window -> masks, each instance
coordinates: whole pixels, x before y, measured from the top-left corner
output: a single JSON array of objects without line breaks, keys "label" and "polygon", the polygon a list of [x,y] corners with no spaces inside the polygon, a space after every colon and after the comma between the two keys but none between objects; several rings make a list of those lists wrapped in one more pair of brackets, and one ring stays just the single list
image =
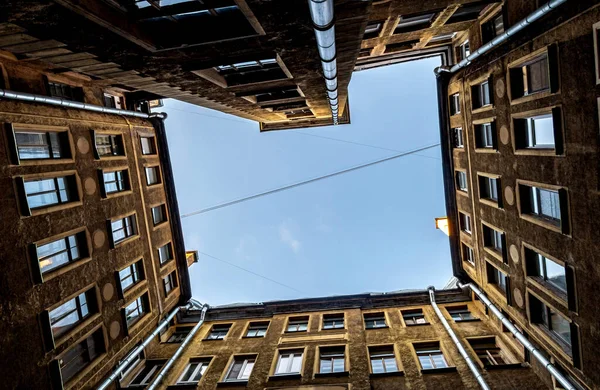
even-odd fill
[{"label": "window", "polygon": [[458,8],[446,23],[446,25],[456,23],[477,19],[482,11],[487,7],[488,3],[486,2],[479,2],[475,3],[469,4],[464,4]]},{"label": "window", "polygon": [[200,380],[204,374],[209,365],[210,361],[190,361],[177,381],[177,385],[190,384],[197,384]]},{"label": "window", "polygon": [[122,135],[104,134],[95,134],[95,147],[97,154],[97,158],[107,157],[114,156],[123,156],[125,155]]},{"label": "window", "polygon": [[[552,113],[549,113],[522,118],[513,119],[515,135],[515,149],[555,149],[556,145],[555,139],[556,135],[554,125],[555,120]],[[560,115],[556,122],[560,123]],[[555,111],[559,116],[560,111]]]},{"label": "window", "polygon": [[154,166],[152,167],[147,167],[145,168],[146,180],[148,186],[157,184],[161,182],[160,171],[159,173],[159,168],[158,166]]},{"label": "window", "polygon": [[251,60],[229,64],[219,65],[215,69],[225,80],[227,87],[233,86],[256,83],[281,79],[286,79],[287,76],[278,63],[276,58],[272,57],[258,60]]},{"label": "window", "polygon": [[167,220],[166,215],[166,207],[163,203],[162,205],[156,206],[151,208],[151,210],[152,218],[154,226],[156,226],[166,221]]},{"label": "window", "polygon": [[459,191],[468,192],[467,176],[465,171],[457,171],[456,174],[456,183]]},{"label": "window", "polygon": [[426,370],[435,369],[445,368],[450,367],[444,356],[440,348],[439,342],[434,342],[432,343],[427,343],[419,344],[415,345],[415,350],[421,366],[422,370]]},{"label": "window", "polygon": [[364,39],[368,39],[377,37],[380,33],[382,28],[383,23],[381,22],[372,22],[367,25],[363,38]]},{"label": "window", "polygon": [[63,385],[68,383],[71,379],[88,366],[97,358],[105,352],[104,336],[101,329],[98,329],[84,340],[65,352],[58,362]]},{"label": "window", "polygon": [[495,178],[479,175],[479,181],[480,199],[483,199],[491,201],[495,203],[500,207],[502,207],[502,203],[499,197],[499,192],[501,192],[501,178]]},{"label": "window", "polygon": [[496,135],[495,122],[488,122],[474,125],[475,130],[476,142],[476,148],[480,148],[497,149]]},{"label": "window", "polygon": [[521,97],[549,91],[551,87],[551,80],[548,54],[545,53],[516,67],[509,69],[511,94],[512,99],[516,99]]},{"label": "window", "polygon": [[401,16],[397,26],[394,31],[394,33],[404,33],[423,29],[428,28],[433,20],[435,13],[427,13],[423,14],[419,14],[405,15]]},{"label": "window", "polygon": [[119,271],[119,278],[121,291],[124,292],[134,286],[140,281],[144,279],[143,262],[144,261],[140,260]]},{"label": "window", "polygon": [[463,132],[463,128],[455,128],[453,129],[454,141],[454,147],[457,148],[464,148]]},{"label": "window", "polygon": [[483,45],[491,41],[496,37],[500,35],[505,32],[503,15],[504,14],[500,13],[494,16],[493,18],[486,22],[482,24],[481,29],[482,27],[482,33]]},{"label": "window", "polygon": [[531,322],[539,325],[548,333],[554,337],[554,338],[570,347],[572,345],[571,334],[571,325],[569,321],[556,311],[534,296],[529,293],[529,299]]},{"label": "window", "polygon": [[487,267],[487,273],[488,283],[493,285],[503,292],[506,295],[508,291],[508,277],[502,272],[490,264],[488,262]]},{"label": "window", "polygon": [[324,330],[337,329],[343,329],[344,327],[344,315],[345,314],[342,313],[338,314],[324,314],[323,317],[323,325],[322,329]]},{"label": "window", "polygon": [[468,215],[461,212],[459,212],[459,222],[461,230],[466,233],[470,235],[472,233],[471,226],[471,217]]},{"label": "window", "polygon": [[474,254],[473,249],[462,242],[461,244],[463,256],[463,260],[468,262],[474,266],[475,265]]},{"label": "window", "polygon": [[366,329],[387,328],[386,320],[385,315],[382,311],[378,313],[365,313],[364,316],[365,325]]},{"label": "window", "polygon": [[126,191],[130,189],[128,171],[126,170],[119,170],[121,171],[104,172],[100,171],[104,189],[104,195],[107,195],[115,193],[122,192]]},{"label": "window", "polygon": [[112,240],[114,245],[124,241],[129,238],[137,234],[136,218],[135,214],[133,214],[117,220],[111,222]]},{"label": "window", "polygon": [[103,93],[104,106],[110,108],[122,109],[124,106],[122,98],[118,96],[107,93]]},{"label": "window", "polygon": [[177,278],[176,273],[174,270],[173,272],[169,274],[164,278],[163,279],[163,284],[165,295],[166,296],[168,296],[177,286]]},{"label": "window", "polygon": [[487,80],[479,84],[473,85],[471,88],[472,105],[473,109],[481,108],[492,104],[492,97],[490,89],[490,82],[491,81]]},{"label": "window", "polygon": [[79,87],[74,87],[64,84],[56,82],[48,82],[47,84],[49,96],[54,97],[75,101],[84,102],[84,97],[83,88]]},{"label": "window", "polygon": [[66,176],[40,179],[30,179],[24,181],[24,190],[27,201],[27,205],[30,210],[39,209],[56,205],[72,202],[79,200],[75,174]]},{"label": "window", "polygon": [[269,324],[269,322],[253,322],[251,323],[250,323],[246,332],[245,337],[252,338],[264,337],[266,334]]},{"label": "window", "polygon": [[191,331],[193,327],[176,327],[172,334],[171,334],[167,340],[167,343],[179,343],[183,342],[183,341]]},{"label": "window", "polygon": [[521,205],[521,212],[559,227],[563,221],[561,209],[566,208],[566,194],[561,196],[561,190],[551,190],[529,185],[519,184],[519,188]]},{"label": "window", "polygon": [[227,335],[232,325],[230,324],[222,324],[218,325],[213,325],[210,332],[207,337],[206,339],[209,340],[223,340]]},{"label": "window", "polygon": [[44,274],[89,256],[88,246],[85,231],[60,238],[56,240],[40,245],[36,246],[36,254],[41,273]]},{"label": "window", "polygon": [[450,114],[453,115],[459,114],[461,111],[460,101],[460,97],[459,93],[456,93],[450,96]]},{"label": "window", "polygon": [[156,148],[155,139],[152,135],[147,137],[140,137],[141,148],[142,150],[142,155],[151,155],[156,154]]},{"label": "window", "polygon": [[145,361],[143,367],[135,376],[132,380],[127,387],[138,388],[144,388],[151,383],[154,378],[158,373],[165,363],[162,361]]},{"label": "window", "polygon": [[51,131],[15,129],[13,131],[19,160],[55,159],[64,159],[71,158],[71,152],[68,131]]},{"label": "window", "polygon": [[538,278],[566,294],[567,292],[567,279],[565,267],[557,262],[541,254],[530,248],[525,247],[525,256],[527,276]]},{"label": "window", "polygon": [[302,368],[303,354],[304,351],[301,349],[296,350],[290,350],[280,351],[275,371],[275,375],[299,374]]},{"label": "window", "polygon": [[414,309],[412,310],[403,310],[401,311],[404,322],[406,326],[411,326],[424,324],[428,324],[422,309]]},{"label": "window", "polygon": [[169,261],[173,259],[173,252],[171,243],[168,243],[158,248],[158,255],[161,266],[165,264]]},{"label": "window", "polygon": [[371,368],[371,372],[374,374],[378,374],[395,372],[399,371],[395,355],[393,346],[373,346],[369,348],[369,352]]},{"label": "window", "polygon": [[309,317],[307,316],[305,317],[290,317],[288,323],[286,330],[286,332],[306,332],[308,327],[308,323]]},{"label": "window", "polygon": [[320,357],[319,372],[320,374],[337,373],[345,371],[345,347],[341,346],[342,347],[320,347]]},{"label": "window", "polygon": [[148,311],[147,294],[144,294],[134,300],[126,306],[124,310],[127,327],[130,327],[142,318]]},{"label": "window", "polygon": [[73,298],[54,309],[49,311],[49,315],[52,334],[55,339],[63,335],[78,325],[90,315],[97,312],[95,290],[93,288]]},{"label": "window", "polygon": [[256,360],[256,356],[242,357],[236,356],[233,361],[231,365],[225,378],[225,382],[240,381],[247,381],[251,374]]},{"label": "window", "polygon": [[482,225],[483,229],[484,247],[496,252],[502,255],[504,252],[505,246],[505,238],[504,233],[494,229],[486,225]]},{"label": "window", "polygon": [[513,363],[513,358],[506,353],[496,342],[496,336],[491,337],[467,339],[471,347],[482,364],[487,367],[492,366],[497,366],[511,364]]},{"label": "window", "polygon": [[462,306],[446,307],[446,309],[452,318],[455,322],[475,320],[476,319],[478,319],[469,311],[468,306],[464,305]]},{"label": "window", "polygon": [[457,62],[459,62],[467,58],[470,54],[470,45],[469,40],[466,40],[458,46],[457,51]]}]

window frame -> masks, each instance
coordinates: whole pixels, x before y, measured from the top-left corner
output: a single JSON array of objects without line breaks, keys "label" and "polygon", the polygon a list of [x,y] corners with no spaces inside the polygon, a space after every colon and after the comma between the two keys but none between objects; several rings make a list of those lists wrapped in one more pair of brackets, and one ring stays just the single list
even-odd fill
[{"label": "window frame", "polygon": [[468,236],[472,236],[473,229],[472,222],[471,214],[460,210],[458,211],[459,215],[459,219],[458,217],[459,223],[460,231],[468,235]]},{"label": "window frame", "polygon": [[503,263],[508,263],[507,252],[506,231],[503,230],[484,221],[481,221],[482,230],[481,233],[483,247],[486,253],[492,256],[497,260]]},{"label": "window frame", "polygon": [[[131,180],[128,167],[124,166],[125,167],[112,167],[108,169],[98,169],[97,172],[100,192],[101,198],[106,199],[126,195],[132,193]],[[116,191],[108,191],[106,187],[107,182],[105,174],[115,174],[114,181],[110,181],[107,183],[116,183],[117,189]],[[119,172],[121,177],[118,177]],[[119,182],[120,184],[121,188],[119,188]]]},{"label": "window frame", "polygon": [[449,97],[450,103],[449,101],[450,112],[450,116],[459,115],[461,112],[461,101],[460,94],[461,93],[457,92],[452,94]]},{"label": "window frame", "polygon": [[[244,383],[248,382],[253,373],[256,362],[258,358],[258,354],[242,354],[240,355],[232,355],[229,362],[227,370],[225,370],[221,380],[222,383]],[[236,379],[230,379],[229,376],[234,368],[235,362],[241,360],[242,360],[242,366]],[[240,378],[245,371],[250,360],[252,360],[252,367],[249,374],[247,378]]]},{"label": "window frame", "polygon": [[[204,341],[218,341],[227,339],[231,330],[233,326],[233,323],[215,323],[217,324],[212,324],[203,340]],[[226,332],[222,335],[220,334],[224,332],[224,328],[227,328]],[[213,333],[215,333],[218,335],[216,337],[212,337]],[[222,330],[215,330],[220,329]]]},{"label": "window frame", "polygon": [[[145,318],[147,318],[152,313],[152,308],[149,295],[147,290],[138,295],[125,302],[125,303],[121,310],[122,312],[123,322],[126,334],[131,335],[136,328],[141,324],[143,324]],[[134,304],[132,303],[136,303],[136,309],[140,310],[140,314],[134,317],[132,321],[127,320],[128,313],[127,312],[128,308]]]},{"label": "window frame", "polygon": [[496,208],[503,209],[503,204],[502,177],[499,175],[481,172],[477,172],[478,194],[479,202]]},{"label": "window frame", "polygon": [[[366,312],[362,313],[363,321],[364,325],[364,329],[367,330],[384,329],[389,328],[389,322],[387,317],[387,313],[384,311],[377,311],[375,312]],[[375,321],[374,325],[377,325],[377,321],[380,321],[383,320],[383,325],[375,326],[370,326],[367,324],[371,321]]]},{"label": "window frame", "polygon": [[[448,314],[452,319],[455,323],[462,322],[469,322],[480,321],[481,319],[473,315],[473,313],[467,304],[462,305],[444,306]],[[464,316],[467,318],[463,318],[463,314],[467,313],[469,314]],[[454,314],[457,314],[458,319],[456,318]]]},{"label": "window frame", "polygon": [[[507,86],[509,99],[511,105],[519,104],[528,101],[543,98],[553,94],[560,93],[561,89],[559,56],[557,43],[554,43],[526,55],[516,60],[509,63],[507,67]],[[546,56],[548,75],[548,88],[541,90],[538,92],[526,93],[523,85],[523,92],[515,92],[514,80],[518,79],[523,83],[523,72],[522,68],[538,61],[542,56]]]},{"label": "window frame", "polygon": [[[135,212],[120,216],[107,220],[107,228],[110,245],[111,249],[114,249],[118,247],[127,242],[129,242],[140,237],[138,220],[136,211]],[[131,234],[127,234],[122,238],[118,240],[115,240],[114,235],[115,231],[112,224],[120,220],[122,224],[122,228],[116,230],[118,231],[121,230],[127,232],[127,226],[131,226]],[[129,225],[123,221],[128,220],[130,225]]]},{"label": "window frame", "polygon": [[[292,334],[297,333],[308,333],[310,326],[310,315],[306,316],[291,316],[287,317],[286,324],[284,329],[284,333],[288,333]],[[299,329],[304,323],[304,318],[306,318],[306,330],[301,330]],[[297,326],[298,330],[289,330],[291,326]]]},{"label": "window frame", "polygon": [[[464,195],[468,196],[469,192],[469,184],[468,175],[466,170],[457,170],[459,169],[455,170],[455,180],[456,192]],[[464,174],[464,178],[465,188],[461,187],[461,179]]]},{"label": "window frame", "polygon": [[[349,372],[349,366],[347,345],[329,345],[325,346],[319,345],[317,348],[317,353],[315,361],[316,368],[315,371],[315,377],[334,376],[339,376],[344,375]],[[322,372],[322,362],[324,360],[324,356],[330,361],[331,371],[327,372]],[[335,371],[335,362],[340,360],[340,354],[344,365],[342,371]]]},{"label": "window frame", "polygon": [[[162,278],[163,286],[163,290],[165,298],[166,299],[170,297],[173,292],[174,294],[175,290],[177,290],[179,286],[178,281],[177,272],[178,271],[174,270],[173,271],[169,273],[164,277]],[[169,289],[167,288],[169,285]]]},{"label": "window frame", "polygon": [[[346,318],[344,312],[340,312],[338,313],[323,313],[321,320],[321,326],[320,330],[324,331],[337,330],[346,330]],[[326,322],[332,322],[332,325],[326,327]],[[341,319],[342,326],[338,326],[340,317]]]},{"label": "window frame", "polygon": [[[403,375],[404,372],[401,365],[401,362],[398,357],[397,349],[395,344],[387,344],[383,345],[367,345],[367,354],[369,361],[369,371],[371,376],[384,376]],[[381,359],[382,361],[383,372],[374,372],[373,365],[373,359]],[[396,371],[388,371],[387,366],[385,360],[391,358],[389,357],[393,357],[395,364]],[[386,352],[385,349],[389,349],[391,351]]]},{"label": "window frame", "polygon": [[[486,261],[486,277],[485,281],[487,285],[489,285],[508,302],[510,294],[510,279],[509,275],[505,271],[501,269],[496,265],[492,264],[490,261]],[[499,278],[502,277],[503,281]]]},{"label": "window frame", "polygon": [[[449,354],[447,354],[442,344],[439,340],[433,340],[427,341],[422,341],[410,343],[412,350],[421,374],[432,373],[457,370],[453,363],[449,358]],[[441,355],[445,364],[445,367],[435,367],[435,362],[432,358],[432,353],[428,353],[429,359],[432,364],[433,368],[423,368],[420,356],[429,351],[439,351],[439,354],[434,355]]]},{"label": "window frame", "polygon": [[[461,251],[462,261],[467,263],[471,266],[474,267],[476,266],[475,262],[475,258],[474,251],[473,247],[461,241]],[[468,249],[470,254],[471,254],[472,261],[468,259],[465,253],[465,249]]]},{"label": "window frame", "polygon": [[464,134],[463,127],[454,127],[453,129],[452,127],[453,139],[453,149],[463,150],[465,149],[464,138]]},{"label": "window frame", "polygon": [[[5,122],[4,125],[9,155],[9,163],[12,165],[35,165],[58,164],[74,162],[75,153],[72,133],[68,126],[35,125],[20,123]],[[49,157],[45,158],[21,158],[19,154],[19,147],[17,139],[17,133],[26,133],[45,134],[45,136],[49,150]],[[58,141],[60,145],[60,149],[66,152],[65,156],[53,157],[51,150],[52,146],[52,142],[49,138],[49,133],[55,133],[59,135]]]},{"label": "window frame", "polygon": [[[560,186],[539,183],[518,179],[516,181],[516,192],[517,206],[520,218],[537,225],[570,237],[571,218],[569,192],[568,188]],[[532,199],[530,199],[531,192],[529,190],[533,188],[557,193],[558,205],[560,219],[552,219],[541,216],[527,210],[531,208]]]},{"label": "window frame", "polygon": [[476,153],[498,153],[498,139],[496,121],[496,117],[473,121],[472,131],[475,142],[474,143]]},{"label": "window frame", "polygon": [[[161,268],[165,266],[175,259],[175,253],[173,247],[172,241],[168,241],[156,247],[157,255],[158,261],[159,259],[159,265]],[[162,256],[163,258],[162,251],[160,251],[164,248],[168,248],[166,250],[168,254],[169,258],[168,256],[163,262]]]},{"label": "window frame", "polygon": [[[579,349],[579,334],[578,329],[571,319],[555,306],[551,304],[529,288],[526,289],[527,318],[530,325],[551,340],[553,345],[557,346],[559,350],[568,356],[569,360],[574,359]],[[551,324],[550,316],[549,312],[551,311],[569,324],[569,329],[570,341],[566,341],[563,337],[559,335],[548,325],[544,321],[540,322],[536,317],[540,314],[534,312],[532,306],[532,298],[537,301],[546,310],[547,321]]]},{"label": "window frame", "polygon": [[[168,214],[168,210],[166,204],[167,203],[158,203],[160,204],[152,205],[150,207],[150,213],[152,221],[153,226],[151,227],[156,228],[161,227],[166,224],[169,220]],[[163,218],[161,221],[157,222],[155,220],[154,209],[155,209],[160,207]]]},{"label": "window frame", "polygon": [[[146,279],[146,275],[143,258],[140,258],[132,262],[131,262],[124,267],[119,270],[115,271],[115,279],[118,281],[117,286],[119,291],[119,295],[123,298],[128,293],[136,289],[137,286],[141,285]],[[137,280],[133,277],[133,273],[130,274],[124,277],[120,273],[126,270],[131,270],[132,268],[136,268]],[[123,288],[123,280],[128,278],[131,276],[133,283]]]},{"label": "window frame", "polygon": [[[74,86],[65,82],[60,81],[55,79],[44,76],[44,82],[47,96],[70,101],[84,103],[86,102],[84,88],[81,86]],[[57,88],[61,89],[60,95],[55,93]],[[65,90],[69,92],[65,95]]]},{"label": "window frame", "polygon": [[[213,360],[212,357],[206,357],[202,358],[191,358],[186,365],[177,378],[175,385],[198,385],[202,380],[205,376],[206,372],[208,371]],[[194,378],[200,370],[200,378],[197,380],[191,380],[183,381],[182,378],[187,374],[189,369],[193,364],[198,364],[190,376],[190,378]]]},{"label": "window frame", "polygon": [[[146,187],[150,188],[153,187],[159,186],[161,185],[163,180],[162,177],[162,173],[160,165],[156,164],[157,165],[148,165],[144,166],[145,181]],[[156,180],[157,181],[150,182],[150,178],[148,175],[149,170],[155,172]]]},{"label": "window frame", "polygon": [[[153,135],[147,134],[149,135],[143,134],[145,135],[139,135],[139,141],[141,156],[154,156],[158,155],[158,150],[156,141],[156,137]],[[150,140],[149,142],[150,150],[147,152],[144,151],[144,142],[141,140],[145,140],[143,139]]]},{"label": "window frame", "polygon": [[[302,347],[298,348],[283,348],[277,349],[276,353],[274,357],[273,366],[272,371],[270,377],[292,377],[297,376],[302,377],[304,373],[306,352],[306,347]],[[291,355],[292,357],[287,364],[286,371],[282,372],[278,372],[283,356],[288,356]],[[291,370],[294,364],[294,359],[299,356],[301,360],[299,371],[296,372]]]},{"label": "window frame", "polygon": [[[262,338],[266,337],[266,335],[270,326],[270,321],[250,321],[247,325],[241,338]],[[264,332],[261,336],[259,332],[263,329],[262,326],[264,326]],[[250,335],[250,331],[256,331],[254,335]]]},{"label": "window frame", "polygon": [[[422,307],[418,307],[416,308],[412,308],[400,309],[400,314],[402,323],[404,327],[421,326],[429,325],[431,324],[428,319]],[[419,320],[415,320],[416,317],[422,317],[424,322],[416,322]],[[407,322],[407,315],[412,321],[411,323]]]},{"label": "window frame", "polygon": [[[22,215],[26,217],[50,213],[60,210],[63,210],[83,205],[82,189],[79,175],[77,171],[60,171],[56,172],[18,176],[14,177],[17,193],[17,201]],[[67,201],[38,206],[32,208],[27,196],[38,196],[36,194],[48,193],[60,191],[60,187],[56,187],[60,178],[64,178],[66,186],[69,188]],[[53,180],[55,188],[52,190],[38,192],[31,195],[26,192],[25,184],[34,181]]]},{"label": "window frame", "polygon": [[[466,340],[469,347],[474,355],[479,366],[487,370],[494,369],[516,368],[521,366],[521,363],[518,359],[506,345],[502,341],[497,335],[489,335],[487,336],[483,335],[481,336],[467,337]],[[489,352],[490,348],[486,347],[481,347],[479,348],[473,345],[474,341],[475,343],[494,344],[493,350],[497,350],[498,355],[504,355],[499,357],[504,361],[500,364],[495,360],[498,359]],[[490,360],[496,364],[488,364],[482,360],[481,360],[479,351],[483,350],[485,350],[486,354]]]},{"label": "window frame", "polygon": [[[91,130],[91,137],[93,146],[94,156],[95,160],[106,160],[127,159],[127,153],[125,145],[125,138],[123,133],[114,131],[101,131]],[[105,136],[109,138],[110,144],[111,154],[100,154],[99,149],[98,141],[98,137],[103,137]],[[119,148],[121,148],[120,153],[115,154],[115,151]],[[105,145],[101,145],[102,147]]]},{"label": "window frame", "polygon": [[[511,122],[512,142],[513,152],[517,155],[550,156],[555,156],[564,155],[565,151],[564,133],[565,127],[561,105],[556,105],[535,110],[523,112],[511,115]],[[538,147],[529,145],[529,140],[531,136],[535,137],[535,130],[531,131],[530,124],[532,119],[539,118],[546,116],[550,116],[552,123],[552,131],[554,144],[549,147],[544,144]]]}]

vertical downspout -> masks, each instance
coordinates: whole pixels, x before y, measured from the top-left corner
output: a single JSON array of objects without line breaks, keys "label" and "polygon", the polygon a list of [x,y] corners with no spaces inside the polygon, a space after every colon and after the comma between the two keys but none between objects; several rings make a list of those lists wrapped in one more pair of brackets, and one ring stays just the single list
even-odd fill
[{"label": "vertical downspout", "polygon": [[451,338],[455,345],[471,371],[480,385],[482,389],[486,390],[490,390],[490,388],[485,381],[481,373],[476,365],[468,354],[453,330],[446,319],[443,315],[436,303],[435,298],[435,288],[431,285],[428,289],[431,304],[438,318]]},{"label": "vertical downspout", "polygon": [[578,390],[566,377],[562,375],[550,361],[541,353],[539,348],[529,341],[509,320],[483,293],[483,292],[472,283],[468,283],[464,284],[460,282],[458,284],[460,288],[470,288],[477,296],[481,301],[494,315],[500,319],[502,323],[517,339],[545,368],[565,389],[570,390]]},{"label": "vertical downspout", "polygon": [[155,390],[161,383],[164,379],[168,373],[170,369],[175,363],[190,342],[191,342],[195,335],[203,324],[205,316],[209,306],[206,304],[204,304],[201,313],[200,318],[198,322],[186,337],[178,348],[173,355],[162,368],[157,376],[147,389],[148,390]]}]

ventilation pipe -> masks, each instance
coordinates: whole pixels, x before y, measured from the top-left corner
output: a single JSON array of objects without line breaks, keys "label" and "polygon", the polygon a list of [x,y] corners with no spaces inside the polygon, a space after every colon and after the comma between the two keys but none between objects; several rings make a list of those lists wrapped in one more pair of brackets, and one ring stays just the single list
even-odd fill
[{"label": "ventilation pipe", "polygon": [[68,108],[72,108],[103,113],[137,117],[147,119],[151,117],[156,117],[162,119],[166,119],[166,113],[158,113],[148,114],[141,112],[112,108],[58,98],[41,95],[10,91],[11,90],[0,89],[0,99],[4,98],[6,99],[53,105]]},{"label": "ventilation pipe", "polygon": [[471,358],[468,354],[453,330],[444,316],[437,305],[435,298],[435,288],[431,285],[428,289],[431,304],[438,318],[451,338],[458,350],[461,355],[466,362],[469,368],[475,377],[477,381],[480,385],[482,389],[486,390],[490,390],[490,389],[474,361]]},{"label": "ventilation pipe", "polygon": [[209,307],[207,304],[203,304],[200,318],[198,322],[188,334],[173,355],[162,368],[158,375],[147,389],[148,390],[155,390],[161,383],[168,373],[170,369],[180,356],[203,324],[206,313]]},{"label": "ventilation pipe", "polygon": [[97,390],[104,390],[108,388],[112,382],[114,382],[127,367],[144,349],[163,329],[167,327],[169,323],[179,312],[183,310],[198,309],[197,301],[192,300],[185,306],[175,308],[166,318],[162,320],[154,331],[139,345],[130,352],[125,359],[123,359],[113,371],[110,376],[97,387]]},{"label": "ventilation pipe", "polygon": [[337,67],[335,37],[334,8],[333,0],[308,0],[312,20],[318,47],[318,49],[327,90],[327,96],[330,106],[334,125],[338,124],[339,101],[338,96]]},{"label": "ventilation pipe", "polygon": [[481,290],[472,283],[463,284],[459,282],[458,285],[461,288],[468,288],[476,294],[479,299],[494,315],[500,319],[502,323],[516,338],[546,369],[561,385],[563,387],[568,390],[578,390],[566,377],[562,375],[554,365],[541,353],[540,349],[530,342],[512,323],[483,293]]},{"label": "ventilation pipe", "polygon": [[482,46],[458,63],[453,66],[450,70],[451,74],[470,64],[472,61],[508,40],[508,39],[547,14],[568,0],[550,0],[550,1],[511,27],[503,33],[493,39],[493,40]]}]

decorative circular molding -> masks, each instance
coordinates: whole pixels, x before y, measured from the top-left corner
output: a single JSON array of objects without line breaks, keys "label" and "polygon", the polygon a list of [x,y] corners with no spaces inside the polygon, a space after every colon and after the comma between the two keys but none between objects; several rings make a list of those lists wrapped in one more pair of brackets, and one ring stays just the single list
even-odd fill
[{"label": "decorative circular molding", "polygon": [[92,195],[96,193],[97,187],[96,182],[93,178],[89,177],[85,179],[84,184],[84,188],[87,195]]},{"label": "decorative circular molding", "polygon": [[93,235],[93,240],[95,249],[96,248],[101,248],[104,244],[106,240],[106,238],[105,233],[101,230],[96,230]]},{"label": "decorative circular molding", "polygon": [[518,263],[519,261],[519,252],[517,247],[513,244],[514,245],[511,245],[509,250],[511,258],[514,261],[512,262]]},{"label": "decorative circular molding", "polygon": [[110,324],[110,328],[109,332],[111,339],[115,339],[119,336],[121,328],[121,326],[119,322],[118,321],[114,321]]},{"label": "decorative circular molding", "polygon": [[89,153],[90,149],[90,145],[86,138],[82,137],[80,137],[77,141],[77,148],[78,150],[81,154],[85,154]]},{"label": "decorative circular molding", "polygon": [[496,94],[499,98],[503,98],[506,90],[504,80],[500,78],[501,79],[498,79],[495,85]]},{"label": "decorative circular molding", "polygon": [[511,186],[506,186],[504,190],[504,197],[506,201],[509,205],[513,205],[515,200],[514,193],[514,192]]},{"label": "decorative circular molding", "polygon": [[108,284],[105,284],[102,290],[102,294],[104,301],[108,301],[111,300],[114,295],[114,288],[112,284],[110,283],[106,283]]},{"label": "decorative circular molding", "polygon": [[523,296],[520,290],[521,289],[515,288],[513,291],[513,298],[515,302],[519,308],[523,308],[524,301],[523,300]]},{"label": "decorative circular molding", "polygon": [[509,143],[510,139],[509,132],[508,128],[504,125],[503,125],[500,130],[500,139],[502,143],[502,144],[506,145]]}]

